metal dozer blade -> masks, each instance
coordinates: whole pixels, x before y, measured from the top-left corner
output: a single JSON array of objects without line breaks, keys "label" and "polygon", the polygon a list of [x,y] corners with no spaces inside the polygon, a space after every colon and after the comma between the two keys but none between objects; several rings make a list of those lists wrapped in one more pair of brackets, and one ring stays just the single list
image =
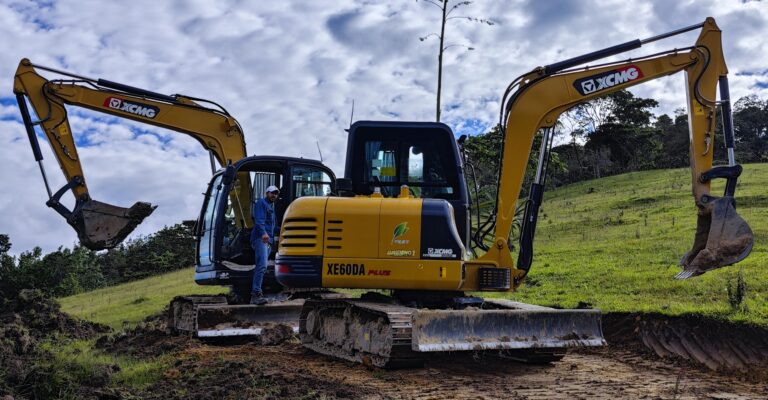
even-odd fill
[{"label": "metal dozer blade", "polygon": [[678,279],[685,279],[703,274],[708,271],[737,263],[747,257],[752,249],[754,240],[752,231],[747,223],[736,211],[736,202],[734,196],[738,178],[743,170],[741,165],[736,164],[734,148],[734,133],[727,76],[720,76],[719,83],[723,123],[723,130],[728,159],[728,166],[718,166],[702,173],[698,179],[699,183],[707,185],[714,178],[726,179],[724,194],[721,198],[702,193],[697,203],[699,210],[695,239],[691,250],[682,257],[679,264],[684,269],[674,277]]}]

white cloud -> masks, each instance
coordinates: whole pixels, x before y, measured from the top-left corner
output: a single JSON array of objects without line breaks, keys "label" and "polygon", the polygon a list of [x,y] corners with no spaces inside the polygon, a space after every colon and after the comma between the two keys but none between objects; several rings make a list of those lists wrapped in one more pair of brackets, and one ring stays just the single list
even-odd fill
[{"label": "white cloud", "polygon": [[[249,154],[276,154],[317,158],[317,141],[329,166],[342,175],[351,105],[355,101],[355,119],[433,120],[438,43],[432,38],[422,42],[418,38],[439,30],[439,10],[425,2],[319,1],[145,1],[117,2],[66,0],[53,2],[5,0],[0,7],[0,81],[0,169],[6,191],[0,195],[0,232],[10,233],[16,252],[40,245],[47,251],[77,240],[64,221],[44,205],[46,195],[22,127],[11,101],[11,77],[21,57],[88,76],[103,78],[163,93],[180,93],[214,100],[228,109],[244,126]],[[714,16],[722,29],[733,98],[754,94],[768,98],[766,67],[768,63],[768,4],[730,0],[626,2],[622,1],[513,1],[477,1],[456,13],[494,20],[496,25],[488,26],[464,20],[451,20],[447,28],[447,44],[472,45],[473,52],[458,46],[447,50],[444,69],[443,120],[460,131],[496,123],[500,96],[510,80],[532,68],[638,38],[644,38],[702,21],[707,16]],[[160,204],[158,209],[136,232],[147,234],[164,225],[196,217],[209,172],[208,156],[195,140],[179,134],[89,112],[70,111],[74,133],[86,141],[79,151],[93,198],[127,207],[138,200]],[[659,112],[670,112],[684,105],[683,77],[673,76],[635,88],[636,95],[659,99]],[[634,51],[633,56],[692,44],[695,32]],[[48,146],[42,143],[48,175],[54,189],[65,184]]]}]

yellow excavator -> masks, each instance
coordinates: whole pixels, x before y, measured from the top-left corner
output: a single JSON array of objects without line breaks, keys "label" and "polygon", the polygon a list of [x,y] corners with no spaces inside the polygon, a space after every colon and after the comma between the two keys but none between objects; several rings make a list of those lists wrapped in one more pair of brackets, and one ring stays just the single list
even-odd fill
[{"label": "yellow excavator", "polygon": [[[215,171],[214,159],[223,167],[246,157],[245,139],[239,123],[222,107],[212,101],[181,95],[166,95],[103,79],[90,78],[35,64],[24,58],[19,64],[14,79],[14,91],[35,159],[39,165],[49,198],[46,204],[64,217],[75,230],[82,245],[93,250],[112,248],[124,240],[155,208],[147,202],[138,202],[129,208],[115,206],[91,199],[76,144],[68,119],[66,105],[81,107],[123,118],[184,133],[196,139],[211,154],[211,168]],[[49,185],[43,164],[43,158],[34,126],[40,126],[50,144],[67,182],[62,188],[53,193]],[[250,176],[243,172],[239,177],[242,184],[232,193],[237,226],[243,228],[251,227],[250,208]],[[76,200],[72,211],[67,209],[59,200],[70,189]],[[37,72],[36,68],[65,76],[70,79],[47,80]],[[25,98],[29,101],[39,118],[33,122]]]},{"label": "yellow excavator", "polygon": [[[467,192],[456,142],[447,126],[435,123],[360,123],[351,127],[345,179],[338,179],[337,188],[342,197],[312,197],[296,199],[284,215],[275,269],[278,281],[287,287],[378,289],[357,299],[311,299],[304,302],[299,321],[299,333],[304,346],[324,354],[383,367],[416,364],[428,353],[469,350],[502,350],[527,361],[549,361],[559,359],[569,347],[604,345],[599,310],[562,310],[467,295],[470,291],[509,292],[522,284],[532,265],[534,235],[554,129],[559,115],[575,105],[606,94],[679,72],[685,72],[690,132],[690,156],[694,202],[699,209],[696,235],[691,250],[679,261],[684,270],[676,277],[681,280],[738,262],[748,256],[754,240],[749,226],[735,211],[734,192],[742,167],[736,164],[726,66],[721,45],[721,32],[711,17],[705,22],[643,40],[636,40],[535,69],[512,82],[504,93],[500,117],[504,135],[495,209],[488,222],[480,224],[474,245],[485,252],[473,260],[462,228],[470,225],[455,218],[466,213],[451,204]],[[526,203],[517,262],[512,258],[510,234],[531,148],[538,131],[543,137],[536,175]],[[698,40],[690,47],[585,67],[578,66],[638,48],[645,44],[700,28]],[[722,115],[729,165],[712,167],[717,109]],[[720,178],[727,180],[723,197],[710,194],[710,181]],[[720,102],[715,100],[719,84]]]},{"label": "yellow excavator", "polygon": [[[14,91],[35,159],[38,163],[49,198],[46,204],[64,217],[75,230],[82,245],[93,250],[113,248],[125,239],[156,207],[146,202],[138,202],[128,209],[93,200],[90,195],[77,147],[76,135],[71,131],[67,110],[69,106],[80,107],[145,124],[161,127],[190,136],[195,139],[210,153],[212,171],[215,179],[208,189],[208,194],[217,192],[222,176],[227,176],[227,199],[217,204],[227,206],[219,213],[227,222],[225,231],[213,232],[209,219],[200,219],[196,227],[197,245],[195,280],[198,284],[232,286],[235,303],[248,303],[254,256],[248,240],[252,226],[251,201],[262,195],[266,187],[274,184],[284,190],[275,205],[278,219],[294,198],[306,195],[328,195],[335,184],[335,176],[329,168],[317,160],[265,155],[246,157],[246,145],[241,125],[224,108],[214,102],[185,95],[166,95],[103,79],[90,78],[33,63],[26,58],[19,63],[14,80]],[[35,126],[40,127],[50,144],[68,184],[53,193],[49,185]],[[273,267],[265,277],[265,290],[278,293],[283,288],[275,281]],[[61,197],[69,191],[75,196],[75,204],[71,211],[61,203]],[[60,75],[67,79],[45,79],[38,70]],[[218,209],[206,198],[203,209]],[[38,117],[33,120],[28,103]],[[217,298],[217,304],[227,303],[227,299]]]}]

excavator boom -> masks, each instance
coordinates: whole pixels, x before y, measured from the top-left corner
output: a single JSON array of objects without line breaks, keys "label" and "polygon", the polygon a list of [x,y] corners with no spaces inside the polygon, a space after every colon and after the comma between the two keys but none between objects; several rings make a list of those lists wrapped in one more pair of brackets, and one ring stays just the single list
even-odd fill
[{"label": "excavator boom", "polygon": [[[685,72],[690,136],[690,158],[694,201],[699,210],[697,231],[692,249],[681,261],[684,271],[676,276],[680,280],[738,262],[747,256],[752,248],[753,238],[750,228],[735,210],[734,192],[741,167],[735,163],[733,148],[734,144],[726,68],[721,43],[721,32],[712,18],[708,18],[705,22],[667,34],[643,40],[637,40],[540,68],[522,76],[508,91],[509,98],[503,107],[505,138],[496,209],[497,213],[493,244],[479,261],[494,263],[501,266],[515,266],[513,272],[515,283],[521,282],[531,265],[533,235],[538,207],[542,201],[543,186],[540,180],[533,183],[521,237],[521,254],[516,266],[507,250],[507,244],[530,150],[537,132],[553,129],[559,115],[575,105],[606,94],[679,72]],[[630,60],[577,69],[569,68],[636,48],[646,43],[698,28],[701,32],[694,46]],[[713,167],[714,140],[717,106],[715,101],[718,85],[720,89],[725,139],[730,165]],[[710,196],[710,181],[717,178],[728,180],[723,197]]]},{"label": "excavator boom", "polygon": [[[68,121],[66,105],[77,106],[155,126],[166,128],[192,136],[224,167],[246,156],[244,136],[238,122],[222,108],[208,108],[199,104],[207,101],[180,95],[169,96],[101,79],[93,79],[33,64],[26,58],[19,63],[14,80],[14,90],[35,158],[40,167],[49,198],[46,204],[62,215],[75,230],[82,245],[94,251],[114,247],[127,237],[144,218],[151,214],[155,207],[145,202],[138,202],[128,209],[94,200],[90,196],[74,137]],[[40,126],[51,146],[67,182],[65,186],[53,193],[49,186],[35,128],[36,124]],[[238,177],[241,183],[239,191],[233,192],[233,201],[244,206],[234,208],[238,227],[250,226],[250,178],[247,173]],[[67,76],[74,79],[48,80],[37,73],[36,68]],[[75,205],[72,211],[61,204],[60,199],[69,190],[75,196]],[[33,120],[27,105],[27,99],[37,115],[37,120]]]}]

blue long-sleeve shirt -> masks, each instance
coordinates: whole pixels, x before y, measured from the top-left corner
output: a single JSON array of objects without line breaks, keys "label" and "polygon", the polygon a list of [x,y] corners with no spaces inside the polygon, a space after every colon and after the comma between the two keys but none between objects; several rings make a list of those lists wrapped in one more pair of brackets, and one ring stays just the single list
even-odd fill
[{"label": "blue long-sleeve shirt", "polygon": [[262,198],[253,204],[252,210],[252,214],[254,221],[254,225],[251,236],[251,241],[252,243],[260,241],[264,233],[267,233],[270,239],[270,243],[274,241],[275,216],[274,205],[265,198]]}]

